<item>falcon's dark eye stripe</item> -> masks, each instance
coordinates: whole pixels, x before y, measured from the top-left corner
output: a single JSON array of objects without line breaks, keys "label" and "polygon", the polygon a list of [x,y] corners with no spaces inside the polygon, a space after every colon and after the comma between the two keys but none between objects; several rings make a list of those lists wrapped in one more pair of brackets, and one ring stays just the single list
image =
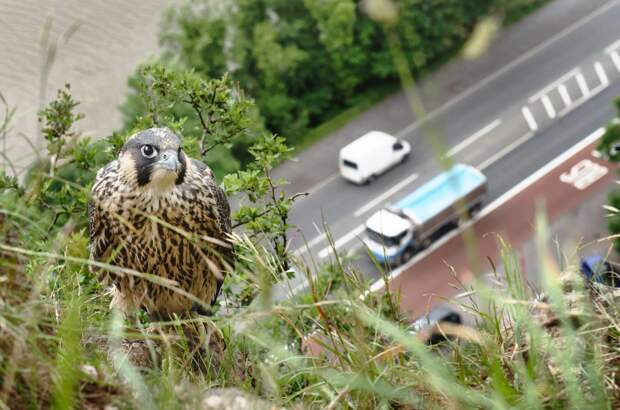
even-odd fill
[{"label": "falcon's dark eye stripe", "polygon": [[149,158],[154,158],[157,154],[157,149],[151,145],[146,144],[141,147],[141,152],[144,157]]}]

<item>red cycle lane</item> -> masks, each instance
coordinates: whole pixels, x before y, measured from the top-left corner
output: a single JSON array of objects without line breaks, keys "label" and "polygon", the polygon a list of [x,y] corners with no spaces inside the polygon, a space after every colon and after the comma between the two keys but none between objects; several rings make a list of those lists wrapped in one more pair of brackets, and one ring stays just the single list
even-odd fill
[{"label": "red cycle lane", "polygon": [[[516,248],[532,237],[537,204],[541,202],[544,206],[550,223],[563,214],[572,210],[585,199],[608,186],[610,182],[617,178],[617,166],[593,156],[593,152],[602,132],[597,131],[538,171],[482,211],[479,218],[473,222],[473,230],[475,234],[478,250],[478,262],[483,272],[490,272],[492,268],[487,258],[499,266],[498,234]],[[401,306],[404,311],[409,311],[413,317],[417,317],[435,304],[441,302],[441,297],[451,297],[457,292],[454,271],[461,282],[468,282],[475,270],[468,262],[462,235],[454,235],[410,266],[395,272],[390,283],[390,290],[400,290],[402,295]]]}]

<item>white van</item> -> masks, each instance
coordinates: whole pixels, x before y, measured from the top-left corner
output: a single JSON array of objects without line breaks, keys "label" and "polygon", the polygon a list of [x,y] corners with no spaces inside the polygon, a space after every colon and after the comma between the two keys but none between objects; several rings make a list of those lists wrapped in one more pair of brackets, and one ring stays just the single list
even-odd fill
[{"label": "white van", "polygon": [[403,140],[398,139],[386,133],[378,131],[370,131],[341,149],[339,155],[339,167],[341,175],[346,179],[358,184],[363,184],[372,180],[393,166],[402,162],[406,159],[411,150],[410,144]]}]

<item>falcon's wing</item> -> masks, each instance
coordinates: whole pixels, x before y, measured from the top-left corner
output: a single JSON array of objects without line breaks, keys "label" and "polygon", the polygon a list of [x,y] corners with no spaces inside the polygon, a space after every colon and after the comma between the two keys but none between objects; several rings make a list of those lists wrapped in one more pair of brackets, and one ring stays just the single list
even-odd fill
[{"label": "falcon's wing", "polygon": [[200,161],[192,159],[194,165],[199,171],[203,177],[203,180],[211,191],[216,199],[216,204],[218,215],[218,222],[219,228],[222,234],[229,234],[232,232],[231,225],[231,212],[230,205],[224,191],[216,182],[210,168]]},{"label": "falcon's wing", "polygon": [[[218,224],[222,240],[228,241],[228,234],[232,233],[231,222],[231,212],[230,205],[223,189],[217,183],[210,168],[198,160],[192,159],[193,164],[198,170],[202,176],[202,180],[206,183],[206,188],[211,191],[216,201],[216,206],[218,218]],[[231,242],[228,248],[220,247],[221,257],[227,266],[226,269],[234,270],[235,260],[234,250]],[[217,278],[217,288],[211,303],[215,303],[223,283],[223,279]]]},{"label": "falcon's wing", "polygon": [[[116,245],[115,236],[111,234],[112,225],[110,225],[111,221],[101,209],[98,203],[99,199],[105,194],[106,186],[109,182],[108,176],[115,166],[117,162],[113,162],[98,171],[91,193],[91,196],[88,205],[90,250],[91,258],[96,261],[107,262]],[[95,272],[99,269],[91,265],[91,271]]]}]

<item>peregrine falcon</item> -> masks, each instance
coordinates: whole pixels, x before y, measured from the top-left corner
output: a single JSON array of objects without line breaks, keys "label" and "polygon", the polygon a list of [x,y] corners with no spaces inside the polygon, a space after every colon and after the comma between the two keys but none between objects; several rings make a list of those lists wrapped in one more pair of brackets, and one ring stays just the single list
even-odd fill
[{"label": "peregrine falcon", "polygon": [[[89,202],[89,222],[91,259],[176,281],[175,286],[194,296],[209,306],[214,303],[226,273],[233,268],[233,251],[228,236],[231,232],[230,207],[224,192],[217,184],[210,169],[201,162],[187,157],[182,150],[180,138],[167,128],[151,128],[137,133],[129,138],[120,151],[119,157],[98,171]],[[149,279],[127,273],[112,273],[104,269],[93,268],[104,285],[110,285],[113,297],[112,304],[126,312],[143,307],[152,317],[166,318],[188,312],[196,306],[191,299],[172,289],[154,283]]]}]

